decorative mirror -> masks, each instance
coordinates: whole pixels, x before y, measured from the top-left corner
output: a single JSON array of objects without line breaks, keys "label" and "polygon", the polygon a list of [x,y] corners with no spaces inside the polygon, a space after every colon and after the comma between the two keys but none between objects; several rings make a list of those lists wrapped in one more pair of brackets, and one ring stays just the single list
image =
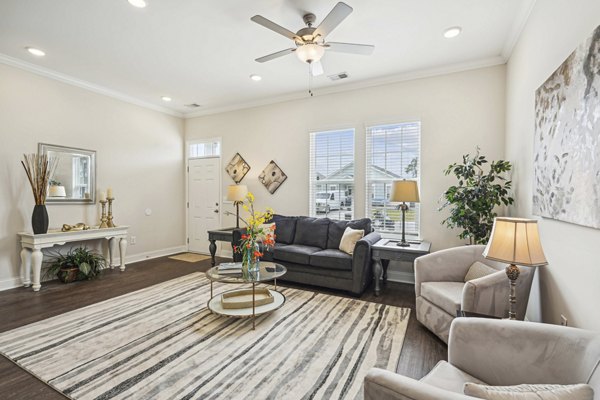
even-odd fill
[{"label": "decorative mirror", "polygon": [[95,163],[96,151],[80,149],[42,143],[38,143],[38,154],[46,154],[50,157],[55,157],[57,160],[56,170],[50,180],[46,202],[50,204],[55,204],[59,203],[68,204],[95,204]]}]

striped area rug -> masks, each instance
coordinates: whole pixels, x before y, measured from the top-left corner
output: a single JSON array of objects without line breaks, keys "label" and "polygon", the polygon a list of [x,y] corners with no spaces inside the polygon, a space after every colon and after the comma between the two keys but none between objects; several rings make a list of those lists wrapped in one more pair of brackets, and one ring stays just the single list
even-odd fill
[{"label": "striped area rug", "polygon": [[[294,289],[281,289],[287,300],[283,308],[257,319],[256,330],[252,330],[251,320],[229,318],[212,314],[205,306],[210,296],[209,282],[203,273],[195,273],[0,334],[0,352],[71,399],[362,399],[362,379],[371,366],[394,370],[400,355],[410,310]],[[216,292],[232,289],[232,285],[215,284]]]}]

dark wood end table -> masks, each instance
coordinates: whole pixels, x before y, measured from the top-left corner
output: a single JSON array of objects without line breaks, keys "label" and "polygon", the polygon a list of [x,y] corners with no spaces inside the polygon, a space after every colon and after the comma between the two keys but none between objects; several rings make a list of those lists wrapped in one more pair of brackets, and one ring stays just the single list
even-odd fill
[{"label": "dark wood end table", "polygon": [[[228,242],[232,244],[232,250],[234,245],[233,240],[233,234],[234,230],[241,228],[222,228],[224,229],[212,230],[207,231],[208,235],[209,245],[209,249],[211,257],[211,266],[215,267],[216,261],[215,257],[217,248],[216,241]],[[234,251],[233,256],[234,261],[238,261],[236,254]]]},{"label": "dark wood end table", "polygon": [[387,280],[387,269],[390,261],[405,261],[414,262],[415,259],[430,252],[431,243],[426,241],[416,242],[410,243],[410,246],[406,247],[398,246],[399,240],[393,239],[382,239],[376,243],[371,247],[372,255],[375,284],[375,295],[379,296],[381,289],[380,285],[382,278],[385,283]]}]

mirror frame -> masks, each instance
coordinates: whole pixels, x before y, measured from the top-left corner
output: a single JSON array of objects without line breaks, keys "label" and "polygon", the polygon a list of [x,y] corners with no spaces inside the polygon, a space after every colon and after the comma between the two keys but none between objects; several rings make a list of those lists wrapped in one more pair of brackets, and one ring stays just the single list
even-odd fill
[{"label": "mirror frame", "polygon": [[42,143],[38,143],[38,154],[46,154],[50,151],[53,151],[67,153],[71,152],[86,155],[90,157],[90,199],[55,199],[48,197],[46,199],[46,204],[85,204],[92,205],[96,203],[96,151],[72,147]]}]

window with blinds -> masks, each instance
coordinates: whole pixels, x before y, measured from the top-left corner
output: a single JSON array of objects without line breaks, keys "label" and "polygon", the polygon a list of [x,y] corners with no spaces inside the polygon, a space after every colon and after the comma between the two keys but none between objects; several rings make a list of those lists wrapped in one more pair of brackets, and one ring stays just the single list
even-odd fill
[{"label": "window with blinds", "polygon": [[338,220],[349,220],[353,219],[354,195],[354,129],[340,130],[310,133],[309,202],[310,215],[316,217],[326,217]]},{"label": "window with blinds", "polygon": [[[419,180],[420,168],[420,122],[407,122],[403,123],[367,127],[366,134],[366,215],[372,219],[374,228],[378,231],[389,232],[401,232],[401,211],[398,204],[389,203],[392,181],[400,179]],[[420,209],[418,203],[408,203],[409,208],[406,214],[406,233],[419,236]]]}]

